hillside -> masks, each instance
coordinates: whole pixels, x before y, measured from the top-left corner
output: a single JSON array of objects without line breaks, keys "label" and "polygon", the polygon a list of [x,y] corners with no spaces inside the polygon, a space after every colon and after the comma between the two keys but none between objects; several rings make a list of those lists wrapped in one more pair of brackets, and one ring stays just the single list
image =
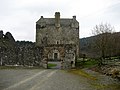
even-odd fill
[{"label": "hillside", "polygon": [[[95,41],[97,38],[97,36],[90,36],[92,37],[81,38],[80,41],[80,52],[83,54],[85,54],[89,57],[98,57],[100,53],[95,47]],[[119,40],[120,36],[120,32],[116,32],[110,35],[110,37],[111,39],[112,37],[111,42],[109,45],[110,48],[112,52],[112,56],[119,56],[120,54],[120,46],[119,48],[120,44],[120,38]]]},{"label": "hillside", "polygon": [[90,36],[92,37],[81,38],[80,41],[80,50],[81,54],[86,54],[87,57],[92,57],[96,55],[94,52],[93,47],[94,40],[96,39],[96,36]]}]

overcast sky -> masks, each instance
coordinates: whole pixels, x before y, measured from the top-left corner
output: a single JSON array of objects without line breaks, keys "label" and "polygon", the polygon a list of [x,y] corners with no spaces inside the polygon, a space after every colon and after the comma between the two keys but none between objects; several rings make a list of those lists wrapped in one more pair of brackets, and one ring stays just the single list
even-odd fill
[{"label": "overcast sky", "polygon": [[36,27],[35,29],[36,21],[42,16],[44,16],[46,18],[54,18],[55,11],[56,12],[60,12],[61,16],[61,18],[72,18],[72,16],[76,15],[78,22],[79,20],[80,28],[80,38],[87,37],[92,35],[92,29],[96,24],[105,23],[110,23],[113,27],[114,25],[116,32],[120,31],[120,0],[0,0],[0,30],[3,30],[5,34],[7,31],[11,32],[15,39],[16,40],[24,40],[35,41],[35,33]]}]

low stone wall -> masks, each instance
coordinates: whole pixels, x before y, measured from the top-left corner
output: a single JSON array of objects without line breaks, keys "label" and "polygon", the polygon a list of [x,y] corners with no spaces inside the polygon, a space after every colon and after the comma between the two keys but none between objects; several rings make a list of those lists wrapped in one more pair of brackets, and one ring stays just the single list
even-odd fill
[{"label": "low stone wall", "polygon": [[114,78],[120,78],[120,66],[107,65],[101,67],[101,72],[106,75],[112,76]]},{"label": "low stone wall", "polygon": [[30,66],[40,66],[41,62],[42,55],[40,54],[43,54],[39,52],[43,49],[39,48],[31,47],[16,47],[14,48],[10,48],[12,49],[6,48],[1,52],[3,53],[0,53],[0,65],[15,65]]},{"label": "low stone wall", "polygon": [[108,59],[110,60],[106,59],[105,60],[104,59],[102,63],[106,65],[111,65],[116,66],[120,66],[120,59],[110,59],[112,60]]}]

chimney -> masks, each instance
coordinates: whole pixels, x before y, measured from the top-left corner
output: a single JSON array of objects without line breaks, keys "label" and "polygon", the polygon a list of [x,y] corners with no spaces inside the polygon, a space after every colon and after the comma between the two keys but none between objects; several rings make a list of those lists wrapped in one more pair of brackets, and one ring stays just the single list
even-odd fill
[{"label": "chimney", "polygon": [[60,27],[60,12],[55,12],[55,25],[56,27]]},{"label": "chimney", "polygon": [[40,17],[43,18],[43,16]]},{"label": "chimney", "polygon": [[76,16],[73,16],[73,22],[76,21]]}]

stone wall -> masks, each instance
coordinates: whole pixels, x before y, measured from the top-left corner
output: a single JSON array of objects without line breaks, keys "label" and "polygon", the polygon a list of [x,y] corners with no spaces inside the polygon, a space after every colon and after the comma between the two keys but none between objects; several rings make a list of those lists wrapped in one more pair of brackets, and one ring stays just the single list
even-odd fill
[{"label": "stone wall", "polygon": [[16,58],[15,51],[15,40],[10,32],[7,32],[4,36],[3,31],[0,31],[1,35],[0,33],[0,65],[11,64],[15,62],[15,56]]},{"label": "stone wall", "polygon": [[15,39],[14,38],[10,32],[8,32],[5,34],[3,34],[3,31],[0,31],[0,65],[14,65],[29,66],[41,66],[42,50],[42,48],[40,47],[35,47],[34,43],[33,42],[25,41],[15,41]]}]

